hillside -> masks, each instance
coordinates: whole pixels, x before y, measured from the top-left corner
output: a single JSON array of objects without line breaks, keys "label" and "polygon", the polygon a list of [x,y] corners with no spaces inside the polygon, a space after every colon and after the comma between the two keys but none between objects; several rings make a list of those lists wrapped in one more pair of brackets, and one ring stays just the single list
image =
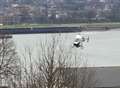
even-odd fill
[{"label": "hillside", "polygon": [[0,23],[10,24],[19,23],[78,23],[95,22],[119,22],[120,20],[120,0],[1,0],[0,7]]}]

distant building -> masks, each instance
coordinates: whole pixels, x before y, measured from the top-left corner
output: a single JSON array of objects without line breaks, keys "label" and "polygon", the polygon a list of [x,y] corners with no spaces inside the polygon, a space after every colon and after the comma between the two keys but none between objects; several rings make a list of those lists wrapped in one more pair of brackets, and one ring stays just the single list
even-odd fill
[{"label": "distant building", "polygon": [[[36,22],[36,23],[43,22],[49,22],[49,20],[55,21],[55,22],[59,20],[61,23],[66,22],[86,22],[93,20],[94,21],[104,20],[115,19],[117,20],[119,18],[120,20],[120,11],[119,7],[120,3],[120,0],[38,0],[38,3],[33,3],[36,1],[32,0],[1,0],[0,7],[0,23],[1,23],[3,19],[9,19],[7,23],[9,23],[11,21],[11,23],[19,23],[25,22],[23,23]],[[111,10],[115,11],[114,8],[114,6],[116,10],[117,8],[116,12],[111,12]],[[8,20],[4,21],[2,22],[4,23]],[[11,19],[10,18],[8,17],[11,17]],[[90,15],[91,14],[93,15]],[[4,18],[1,18],[2,17]]]}]

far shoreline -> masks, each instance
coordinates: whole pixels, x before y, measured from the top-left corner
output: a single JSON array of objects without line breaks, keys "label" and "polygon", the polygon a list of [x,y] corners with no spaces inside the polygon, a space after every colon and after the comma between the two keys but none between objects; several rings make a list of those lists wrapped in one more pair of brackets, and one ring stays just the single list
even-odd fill
[{"label": "far shoreline", "polygon": [[36,30],[40,31],[42,30],[44,31],[45,29],[47,33],[47,30],[50,31],[52,30],[52,34],[54,31],[54,29],[56,34],[58,30],[58,32],[61,31],[59,32],[64,31],[68,30],[66,31],[69,32],[74,32],[89,31],[107,31],[113,29],[111,30],[115,29],[113,30],[120,28],[120,23],[118,22],[119,23],[114,23],[110,22],[112,23],[78,23],[64,24],[26,24],[28,23],[20,24],[13,24],[9,25],[3,24],[5,25],[0,25],[0,30],[2,31],[3,29],[3,31],[7,30],[12,31],[17,30],[21,31],[19,30],[29,30],[27,31],[32,30]]}]

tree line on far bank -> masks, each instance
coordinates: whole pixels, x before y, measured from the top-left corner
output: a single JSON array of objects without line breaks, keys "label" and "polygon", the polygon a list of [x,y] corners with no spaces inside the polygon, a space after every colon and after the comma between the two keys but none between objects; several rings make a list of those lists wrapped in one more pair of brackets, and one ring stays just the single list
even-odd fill
[{"label": "tree line on far bank", "polygon": [[[108,0],[109,2],[105,4],[105,3],[99,6],[100,3],[103,3],[98,0],[93,0],[94,1],[99,1],[93,3],[92,0],[90,1],[88,2],[83,1],[84,3],[79,4],[73,0],[68,0],[70,1],[64,0],[63,1],[65,2],[61,4],[60,2],[57,6],[55,3],[51,6],[48,5],[51,4],[46,1],[48,0],[30,0],[34,3],[28,4],[18,4],[14,7],[10,7],[6,9],[9,11],[4,11],[6,12],[2,13],[6,15],[0,15],[0,23],[7,24],[11,24],[28,23],[83,23],[100,22],[120,22],[120,1],[118,0],[112,0],[114,1],[113,4],[111,0]],[[25,0],[25,1],[30,2],[30,1]],[[89,5],[86,4],[89,3]],[[107,9],[104,8],[108,7],[107,8]],[[58,2],[60,1],[58,0]],[[98,6],[97,4],[98,2]],[[10,4],[9,6],[11,6]],[[71,3],[73,4],[70,4]]]}]

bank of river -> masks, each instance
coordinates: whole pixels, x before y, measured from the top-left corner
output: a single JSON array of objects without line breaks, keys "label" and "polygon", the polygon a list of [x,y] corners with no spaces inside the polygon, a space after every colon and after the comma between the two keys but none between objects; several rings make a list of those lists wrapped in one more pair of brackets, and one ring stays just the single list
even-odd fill
[{"label": "bank of river", "polygon": [[111,29],[115,29],[114,30],[118,28],[120,28],[120,23],[82,23],[80,24],[45,24],[47,25],[39,24],[24,24],[4,25],[0,26],[0,33],[3,34],[27,34],[42,33],[71,33],[75,32],[88,31],[106,31]]}]

